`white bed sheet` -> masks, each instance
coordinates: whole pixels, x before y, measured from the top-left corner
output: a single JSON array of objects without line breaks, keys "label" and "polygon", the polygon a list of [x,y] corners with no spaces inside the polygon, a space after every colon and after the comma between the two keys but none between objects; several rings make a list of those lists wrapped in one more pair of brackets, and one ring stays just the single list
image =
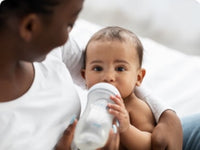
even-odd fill
[{"label": "white bed sheet", "polygon": [[178,51],[166,47],[149,39],[141,39],[145,49],[144,54],[144,68],[146,68],[147,72],[146,76],[143,83],[143,86],[152,91],[154,95],[160,98],[161,101],[164,101],[175,109],[179,116],[184,116],[200,112],[199,106],[200,104],[200,56],[195,56],[187,55]]},{"label": "white bed sheet", "polygon": [[[143,66],[147,71],[147,72],[142,85],[149,90],[157,97],[163,102],[163,101],[174,109],[180,117],[185,116],[199,112],[200,112],[199,106],[200,104],[200,57],[188,55],[162,45],[152,40],[145,38],[140,37],[144,47],[144,55]],[[80,19],[76,23],[76,24],[71,34],[77,38],[75,39],[80,47],[83,48],[87,42],[90,35],[94,32],[101,28],[99,26],[94,24]],[[82,103],[82,107],[84,108],[86,103],[86,92],[78,88]]]}]

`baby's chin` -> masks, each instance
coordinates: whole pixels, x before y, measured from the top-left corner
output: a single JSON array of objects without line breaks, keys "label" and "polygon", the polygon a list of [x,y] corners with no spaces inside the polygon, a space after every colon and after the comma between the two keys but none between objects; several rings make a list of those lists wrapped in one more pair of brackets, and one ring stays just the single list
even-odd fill
[{"label": "baby's chin", "polygon": [[131,93],[125,94],[121,93],[121,95],[122,99],[127,100],[125,99],[130,99],[135,98],[135,95],[132,91]]}]

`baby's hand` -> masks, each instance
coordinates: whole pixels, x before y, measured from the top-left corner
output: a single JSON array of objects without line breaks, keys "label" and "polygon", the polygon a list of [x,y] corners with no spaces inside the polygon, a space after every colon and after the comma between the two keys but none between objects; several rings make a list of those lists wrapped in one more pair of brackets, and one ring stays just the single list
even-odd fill
[{"label": "baby's hand", "polygon": [[115,102],[114,104],[109,103],[108,106],[109,109],[108,110],[110,114],[114,115],[119,122],[119,132],[121,133],[125,131],[129,128],[130,124],[130,121],[128,111],[127,111],[122,98],[118,95],[114,96],[112,96],[109,98]]}]

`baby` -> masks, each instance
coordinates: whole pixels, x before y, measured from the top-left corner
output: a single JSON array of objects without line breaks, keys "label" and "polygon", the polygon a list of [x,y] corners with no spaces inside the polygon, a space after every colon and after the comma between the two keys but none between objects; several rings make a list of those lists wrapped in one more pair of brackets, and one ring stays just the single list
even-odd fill
[{"label": "baby", "polygon": [[120,125],[119,129],[120,137],[120,149],[127,149],[134,150],[132,149],[140,150],[144,149],[145,150],[151,149],[151,134],[155,126],[155,120],[150,108],[145,102],[140,99],[134,94],[134,90],[136,86],[140,86],[145,75],[146,71],[142,67],[143,47],[140,41],[136,35],[130,31],[127,30],[120,27],[107,27],[102,29],[93,35],[89,41],[86,48],[85,57],[84,67],[81,72],[82,75],[86,82],[87,89],[91,87],[95,84],[100,82],[104,82],[109,83],[115,86],[120,92],[121,96],[117,95],[111,96],[111,99],[116,103],[112,104],[108,104],[108,110],[110,114],[114,115],[119,122]]}]

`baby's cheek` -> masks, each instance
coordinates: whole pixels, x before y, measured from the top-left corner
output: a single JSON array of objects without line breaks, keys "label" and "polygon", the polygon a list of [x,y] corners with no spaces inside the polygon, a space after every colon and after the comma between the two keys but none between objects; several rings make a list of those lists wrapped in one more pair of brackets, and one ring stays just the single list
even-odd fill
[{"label": "baby's cheek", "polygon": [[94,85],[100,82],[97,81],[95,80],[90,80],[90,82],[85,83],[88,85],[86,85],[88,89],[92,87]]},{"label": "baby's cheek", "polygon": [[134,90],[134,84],[132,84],[128,83],[125,87],[124,85],[124,88],[121,88],[120,93],[122,98],[125,98],[132,94]]}]

